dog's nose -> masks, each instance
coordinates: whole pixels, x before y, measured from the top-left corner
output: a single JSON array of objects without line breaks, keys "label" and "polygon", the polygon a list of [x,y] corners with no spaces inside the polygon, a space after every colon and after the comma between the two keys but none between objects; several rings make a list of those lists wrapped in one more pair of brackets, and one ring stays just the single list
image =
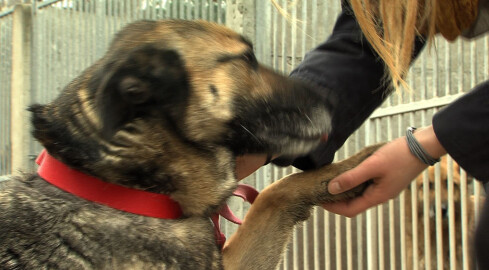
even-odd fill
[{"label": "dog's nose", "polygon": [[448,205],[445,203],[443,203],[441,207],[442,218],[444,218],[448,217]]},{"label": "dog's nose", "polygon": [[[441,215],[442,219],[443,219],[447,218],[449,213],[448,210],[448,204],[446,203],[442,203],[441,208]],[[431,206],[430,204],[430,217],[432,218],[436,216],[436,204],[432,204]]]}]

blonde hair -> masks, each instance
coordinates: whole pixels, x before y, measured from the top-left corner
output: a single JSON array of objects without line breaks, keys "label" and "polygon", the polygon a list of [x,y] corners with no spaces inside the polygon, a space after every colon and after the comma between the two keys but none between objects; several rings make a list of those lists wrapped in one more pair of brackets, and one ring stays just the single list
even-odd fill
[{"label": "blonde hair", "polygon": [[349,0],[356,18],[366,38],[384,62],[393,85],[396,89],[401,85],[410,90],[404,79],[409,69],[412,57],[416,35],[425,38],[428,42],[428,46],[432,45],[435,36],[438,32],[449,41],[453,41],[466,29],[470,27],[477,17],[478,0]]},{"label": "blonde hair", "polygon": [[394,87],[398,88],[400,84],[409,89],[404,79],[409,69],[413,51],[415,36],[423,34],[431,44],[435,34],[436,0],[350,0],[352,9],[365,36],[373,48],[383,60],[389,72],[389,76]]},{"label": "blonde hair", "polygon": [[[422,37],[431,45],[436,34],[440,33],[449,41],[456,39],[464,29],[468,28],[473,23],[477,16],[478,0],[349,0],[354,14],[363,33],[373,48],[386,65],[387,73],[387,79],[391,81],[393,86],[398,89],[401,85],[410,90],[405,80],[412,59],[415,37]],[[282,15],[288,14],[277,4],[276,0],[270,0]]]}]

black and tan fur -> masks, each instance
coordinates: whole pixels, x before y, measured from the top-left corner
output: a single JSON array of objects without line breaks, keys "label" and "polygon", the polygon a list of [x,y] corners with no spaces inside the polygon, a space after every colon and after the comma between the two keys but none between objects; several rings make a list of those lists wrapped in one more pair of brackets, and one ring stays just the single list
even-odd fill
[{"label": "black and tan fur", "polygon": [[174,221],[131,214],[86,201],[52,186],[35,174],[15,177],[7,182],[0,194],[0,269],[275,269],[295,224],[308,217],[310,208],[315,204],[350,197],[360,192],[361,188],[339,196],[330,196],[326,188],[328,180],[358,163],[376,149],[370,148],[349,160],[316,171],[291,175],[267,188],[256,200],[241,226],[222,251],[217,246],[209,216],[223,204],[237,185],[235,174],[235,156],[247,153],[266,153],[280,155],[298,155],[306,153],[319,144],[321,139],[330,129],[329,109],[307,84],[291,80],[260,65],[256,60],[250,43],[241,36],[222,26],[205,21],[141,21],[130,24],[117,34],[106,54],[66,86],[57,99],[46,105],[31,106],[34,136],[53,156],[73,168],[106,181],[133,188],[169,195],[181,205],[183,217]]}]

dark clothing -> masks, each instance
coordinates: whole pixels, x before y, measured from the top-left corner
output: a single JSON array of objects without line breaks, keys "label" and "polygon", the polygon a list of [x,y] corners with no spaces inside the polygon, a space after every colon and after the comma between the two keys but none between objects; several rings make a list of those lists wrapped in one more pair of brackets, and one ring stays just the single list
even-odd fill
[{"label": "dark clothing", "polygon": [[487,81],[476,87],[470,92],[449,105],[435,115],[432,122],[435,133],[439,141],[458,164],[474,177],[484,182],[489,182],[489,82]]}]

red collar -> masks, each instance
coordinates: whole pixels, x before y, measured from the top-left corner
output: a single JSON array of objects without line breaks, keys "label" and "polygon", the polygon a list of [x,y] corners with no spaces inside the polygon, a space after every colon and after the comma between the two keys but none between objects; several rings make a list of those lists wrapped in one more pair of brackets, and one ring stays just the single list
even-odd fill
[{"label": "red collar", "polygon": [[39,165],[38,174],[48,182],[65,191],[87,200],[96,202],[123,211],[150,217],[165,219],[178,219],[182,214],[179,204],[166,195],[134,189],[102,181],[99,179],[70,168],[47,153],[44,149],[35,162]]},{"label": "red collar", "polygon": [[[96,202],[116,209],[135,214],[151,217],[166,219],[178,219],[182,214],[179,204],[166,195],[143,191],[105,182],[99,179],[70,168],[50,155],[44,149],[35,161],[39,166],[38,173],[43,179],[55,186],[65,191],[87,200]],[[235,217],[227,205],[224,205],[217,214],[212,215],[211,219],[214,225],[216,240],[221,249],[226,239],[220,230],[219,215],[237,224],[241,224],[241,220]],[[258,193],[253,187],[243,184],[239,184],[233,195],[241,197],[248,202],[253,203]]]}]

